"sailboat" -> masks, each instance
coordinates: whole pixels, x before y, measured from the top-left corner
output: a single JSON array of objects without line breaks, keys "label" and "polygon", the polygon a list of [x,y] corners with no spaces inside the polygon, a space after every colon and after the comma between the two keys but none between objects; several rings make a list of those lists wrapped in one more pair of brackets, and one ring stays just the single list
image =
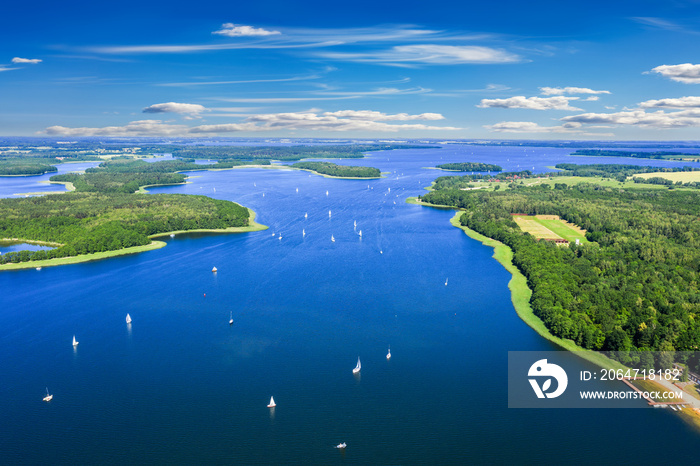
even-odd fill
[{"label": "sailboat", "polygon": [[330,195],[329,194],[328,189],[326,192],[326,196]]},{"label": "sailboat", "polygon": [[215,267],[213,267],[212,270],[213,273],[215,273],[219,270]]},{"label": "sailboat", "polygon": [[308,213],[305,213],[305,217],[304,215],[305,219],[308,218]]},{"label": "sailboat", "polygon": [[282,239],[282,235],[280,234],[278,237],[279,241],[280,240]]},{"label": "sailboat", "polygon": [[358,232],[359,237],[362,237],[362,230],[359,230],[359,234]]},{"label": "sailboat", "polygon": [[127,324],[131,324],[132,320],[129,314],[127,312],[126,318],[126,322]]},{"label": "sailboat", "polygon": [[448,278],[446,278],[445,285],[446,287],[448,284]]},{"label": "sailboat", "polygon": [[53,396],[54,395],[49,394],[48,388],[46,388],[46,395],[43,399],[43,401],[48,402],[52,400]]},{"label": "sailboat", "polygon": [[386,356],[386,357],[388,361],[391,357],[390,346],[388,352]]},{"label": "sailboat", "polygon": [[297,187],[296,190],[297,194],[299,191]]},{"label": "sailboat", "polygon": [[352,370],[353,374],[355,374],[359,373],[361,369],[361,364],[359,356],[356,367]]},{"label": "sailboat", "polygon": [[303,229],[302,232],[302,236],[305,237],[305,229]]},{"label": "sailboat", "polygon": [[354,226],[356,229],[357,225],[357,223],[355,220],[354,222]]},{"label": "sailboat", "polygon": [[345,444],[347,443],[343,442],[335,446],[336,449],[345,449],[347,445]]},{"label": "sailboat", "polygon": [[230,311],[230,317],[229,324],[231,325],[233,324],[232,311]]},{"label": "sailboat", "polygon": [[269,408],[273,408],[277,405],[276,404],[272,395],[269,404],[266,406]]},{"label": "sailboat", "polygon": [[76,341],[75,334],[73,337],[73,341],[72,343],[75,348],[79,343],[80,342]]},{"label": "sailboat", "polygon": [[329,210],[329,219],[331,216],[331,210]]},{"label": "sailboat", "polygon": [[335,242],[335,239],[333,235],[331,237],[331,241],[334,242]]}]

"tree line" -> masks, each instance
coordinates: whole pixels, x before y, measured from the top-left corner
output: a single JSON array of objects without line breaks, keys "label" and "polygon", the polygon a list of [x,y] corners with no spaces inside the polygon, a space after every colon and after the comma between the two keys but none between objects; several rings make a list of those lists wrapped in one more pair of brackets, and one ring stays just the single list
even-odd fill
[{"label": "tree line", "polygon": [[364,178],[377,178],[381,176],[380,170],[372,167],[352,166],[340,165],[328,162],[298,162],[291,165],[291,167],[296,168],[310,170],[322,174],[339,177]]},{"label": "tree line", "polygon": [[[696,351],[700,345],[700,224],[700,193],[693,191],[664,191],[645,189],[621,190],[584,183],[570,187],[563,185],[556,189],[541,187],[526,187],[498,192],[466,191],[450,188],[436,190],[421,197],[424,202],[458,207],[466,210],[459,220],[463,225],[509,246],[514,252],[513,262],[525,276],[532,291],[531,306],[553,335],[572,340],[584,348],[618,352],[624,364],[640,364],[640,352],[645,350],[668,351],[679,350]],[[556,215],[585,229],[587,239],[592,243],[559,247],[550,242],[539,241],[519,228],[512,218],[515,213],[534,215],[541,214]]]},{"label": "tree line", "polygon": [[120,249],[150,243],[148,236],[171,231],[202,229],[224,229],[230,227],[241,227],[249,225],[249,213],[247,209],[233,202],[212,199],[205,196],[172,194],[143,195],[119,193],[79,193],[76,192],[38,197],[0,199],[0,237],[59,243],[60,247],[50,250],[12,252],[0,256],[0,263],[18,262],[65,257]]}]

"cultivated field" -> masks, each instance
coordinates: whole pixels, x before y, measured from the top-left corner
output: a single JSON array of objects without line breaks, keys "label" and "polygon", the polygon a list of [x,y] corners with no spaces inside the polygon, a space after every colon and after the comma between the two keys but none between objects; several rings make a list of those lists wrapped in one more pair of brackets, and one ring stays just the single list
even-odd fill
[{"label": "cultivated field", "polygon": [[587,242],[585,235],[586,231],[575,225],[565,221],[554,215],[539,215],[535,216],[513,216],[514,220],[523,231],[529,233],[537,238],[552,239],[563,239],[570,242],[575,242],[577,238],[581,243]]}]

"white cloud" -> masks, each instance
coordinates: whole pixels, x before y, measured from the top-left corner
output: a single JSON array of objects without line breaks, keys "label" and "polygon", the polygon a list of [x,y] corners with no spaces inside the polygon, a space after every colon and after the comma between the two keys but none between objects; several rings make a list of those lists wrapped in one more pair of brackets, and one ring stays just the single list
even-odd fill
[{"label": "white cloud", "polygon": [[480,103],[477,107],[482,108],[514,108],[540,110],[557,110],[580,111],[580,109],[569,105],[569,101],[578,99],[578,97],[566,97],[562,96],[546,97],[536,97],[514,96],[514,97],[503,99],[482,99]]},{"label": "white cloud", "polygon": [[587,88],[573,87],[540,87],[541,93],[545,95],[584,94],[610,94],[610,91],[602,90],[595,90]]},{"label": "white cloud", "polygon": [[445,118],[441,114],[433,113],[426,113],[415,115],[410,115],[405,113],[393,114],[386,114],[381,112],[366,110],[354,111],[356,110],[342,110],[344,111],[330,112],[326,112],[322,115],[356,120],[377,121],[399,121],[422,120],[442,120]]},{"label": "white cloud", "polygon": [[0,72],[14,70],[18,69],[20,68],[12,67],[8,67],[4,65],[0,65]]},{"label": "white cloud", "polygon": [[13,65],[14,64],[37,64],[42,62],[42,60],[40,59],[31,59],[16,57],[15,56],[12,60]]},{"label": "white cloud", "polygon": [[147,107],[142,110],[143,113],[175,113],[188,115],[194,117],[199,116],[199,114],[209,110],[202,105],[196,104],[181,103],[171,102],[156,104]]},{"label": "white cloud", "polygon": [[684,63],[686,64],[670,65],[663,65],[655,67],[650,71],[657,73],[674,81],[690,84],[700,84],[700,64]]},{"label": "white cloud", "polygon": [[324,58],[343,61],[369,63],[388,65],[406,66],[426,64],[451,65],[462,64],[484,64],[511,63],[521,61],[520,57],[507,51],[481,46],[461,46],[426,44],[424,45],[409,45],[395,46],[388,50],[374,52],[356,53],[323,53],[318,55]]},{"label": "white cloud", "polygon": [[256,28],[251,26],[241,25],[236,25],[232,23],[224,23],[221,29],[211,33],[214,34],[230,37],[259,36],[263,36],[278,35],[282,33],[279,31],[271,31],[260,28]]},{"label": "white cloud", "polygon": [[665,112],[661,110],[649,113],[642,109],[609,113],[589,113],[562,118],[561,120],[567,122],[574,122],[586,124],[603,124],[626,125],[660,129],[673,128],[696,127],[700,126],[700,108],[696,109],[673,112]]},{"label": "white cloud", "polygon": [[98,128],[83,127],[77,128],[54,126],[48,128],[43,132],[49,135],[72,136],[173,136],[222,134],[240,132],[283,131],[323,131],[340,132],[355,131],[388,132],[426,130],[457,130],[461,128],[432,126],[421,124],[403,124],[387,123],[386,121],[433,120],[443,119],[442,115],[431,113],[416,115],[400,114],[392,115],[371,111],[347,111],[319,113],[315,111],[297,112],[253,115],[248,117],[240,123],[192,126],[167,124],[159,120],[145,120],[135,121],[123,126],[113,126]]},{"label": "white cloud", "polygon": [[599,96],[590,96],[583,100],[584,101],[597,101],[599,100]]},{"label": "white cloud", "polygon": [[545,127],[533,122],[519,122],[511,121],[509,122],[502,122],[492,125],[484,125],[484,128],[494,132],[519,133],[544,133],[567,134],[574,134],[578,136],[587,136],[604,137],[613,136],[613,133],[590,133],[583,131],[582,124],[574,122],[566,123],[559,126],[553,126]]},{"label": "white cloud", "polygon": [[639,103],[639,107],[644,108],[700,108],[700,96],[686,96],[679,98],[670,98],[655,100],[650,100]]}]

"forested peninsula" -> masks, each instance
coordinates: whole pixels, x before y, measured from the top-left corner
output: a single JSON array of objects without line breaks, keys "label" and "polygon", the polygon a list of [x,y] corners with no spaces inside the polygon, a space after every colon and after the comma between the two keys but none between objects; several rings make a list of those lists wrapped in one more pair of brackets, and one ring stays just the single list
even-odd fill
[{"label": "forested peninsula", "polygon": [[308,170],[319,174],[342,178],[378,178],[382,175],[379,169],[371,167],[340,165],[328,162],[298,162],[291,165],[291,167],[304,170]]},{"label": "forested peninsula", "polygon": [[[585,183],[569,186],[559,183],[554,190],[549,185],[525,186],[512,183],[511,189],[496,191],[468,191],[453,188],[453,183],[443,182],[441,187],[423,196],[422,202],[465,209],[459,220],[462,225],[508,246],[513,252],[513,264],[523,273],[532,292],[530,306],[552,335],[575,342],[582,348],[606,351],[620,351],[616,355],[624,364],[640,366],[640,353],[646,350],[669,351],[696,350],[700,344],[700,294],[698,288],[700,273],[700,195],[696,190],[618,189]],[[586,230],[587,243],[562,247],[550,241],[538,241],[531,235],[523,232],[513,220],[512,214],[556,215]],[[698,360],[688,360],[692,367],[698,369]]]}]

